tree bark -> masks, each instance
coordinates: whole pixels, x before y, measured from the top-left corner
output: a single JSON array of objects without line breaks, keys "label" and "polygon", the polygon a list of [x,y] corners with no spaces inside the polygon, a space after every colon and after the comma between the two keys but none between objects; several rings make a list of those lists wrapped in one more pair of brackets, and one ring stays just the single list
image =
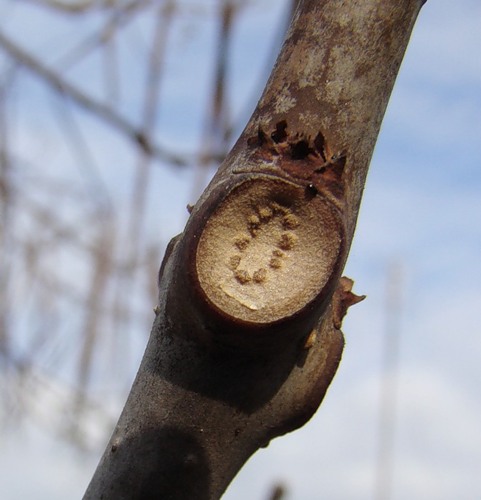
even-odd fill
[{"label": "tree bark", "polygon": [[366,174],[385,109],[422,0],[301,0],[274,69],[258,105],[244,132],[193,209],[184,232],[171,241],[159,273],[159,302],[148,346],[124,410],[84,498],[89,499],[218,499],[246,460],[271,439],[301,426],[315,413],[338,367],[344,343],[340,327],[348,306],[362,299],[351,292],[352,281],[341,276],[353,235]]}]

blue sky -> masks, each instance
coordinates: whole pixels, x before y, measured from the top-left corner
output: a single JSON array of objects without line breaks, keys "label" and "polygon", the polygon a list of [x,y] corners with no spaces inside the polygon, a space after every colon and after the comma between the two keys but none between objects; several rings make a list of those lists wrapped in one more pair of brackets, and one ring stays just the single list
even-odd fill
[{"label": "blue sky", "polygon": [[[226,500],[264,499],[275,480],[287,484],[289,500],[313,500],[318,498],[363,500],[373,498],[382,348],[384,340],[387,273],[394,262],[402,269],[399,290],[401,295],[400,342],[392,499],[440,500],[481,498],[481,426],[480,422],[481,340],[478,313],[481,308],[481,169],[481,57],[481,5],[478,0],[429,0],[420,14],[385,117],[368,178],[355,237],[345,274],[355,280],[355,291],[369,297],[351,309],[343,325],[347,342],[341,366],[318,413],[303,429],[274,441],[250,460],[226,493]],[[79,455],[38,427],[27,424],[22,431],[0,436],[0,497],[14,500],[22,498],[57,499],[80,497],[96,465],[98,454]],[[241,110],[259,84],[254,74],[268,56],[274,29],[259,45],[268,16],[281,17],[280,3],[266,0],[248,10],[235,40],[237,57],[232,70],[239,89],[233,102],[234,111]],[[157,168],[152,177],[151,219],[164,238],[181,230],[185,218],[184,208],[192,192],[190,173]],[[193,149],[198,141],[198,125],[189,130],[192,116],[197,121],[206,104],[201,99],[189,113],[183,111],[192,85],[175,60],[168,64],[173,74],[166,84],[166,104],[159,122],[166,140],[175,145],[180,131],[188,131]],[[89,121],[94,131],[91,138],[100,155],[115,159],[98,170],[107,185],[118,184],[115,194],[119,199],[128,191],[129,178],[115,175],[125,159],[124,150],[112,146],[114,139]],[[196,57],[201,42],[207,48],[213,45],[212,25],[207,24],[185,40],[185,57],[196,71],[198,88],[208,88],[209,82],[202,71],[203,59]],[[18,9],[10,25],[33,31],[25,42],[33,46],[44,34],[40,26]],[[44,140],[38,130],[21,136],[36,151],[43,149]],[[56,152],[60,172],[65,153]]]}]

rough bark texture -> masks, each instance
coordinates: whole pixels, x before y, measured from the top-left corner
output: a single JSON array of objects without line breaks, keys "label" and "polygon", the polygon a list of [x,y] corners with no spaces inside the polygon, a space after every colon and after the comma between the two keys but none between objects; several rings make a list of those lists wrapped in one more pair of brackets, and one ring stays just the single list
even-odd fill
[{"label": "rough bark texture", "polygon": [[170,243],[159,276],[159,306],[146,352],[123,413],[84,498],[91,499],[218,498],[251,454],[275,437],[302,426],[317,409],[339,364],[344,342],[340,327],[347,307],[361,299],[351,292],[352,282],[341,275],[353,235],[365,178],[379,127],[422,0],[307,0],[301,1],[270,80],[254,114],[241,137],[194,208],[183,233]]}]

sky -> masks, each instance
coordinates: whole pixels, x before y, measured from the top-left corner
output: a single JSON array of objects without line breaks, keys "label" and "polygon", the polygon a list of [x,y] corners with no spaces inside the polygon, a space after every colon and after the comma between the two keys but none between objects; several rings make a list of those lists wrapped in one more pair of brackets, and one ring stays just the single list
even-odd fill
[{"label": "sky", "polygon": [[[419,16],[386,113],[368,177],[355,236],[345,274],[355,280],[355,293],[368,295],[365,301],[351,308],[343,324],[346,345],[341,365],[319,411],[304,428],[272,441],[269,446],[253,455],[224,495],[225,500],[266,499],[273,483],[285,484],[288,500],[361,500],[374,499],[380,395],[385,374],[382,361],[387,334],[399,333],[398,370],[386,375],[396,389],[391,500],[444,500],[481,498],[481,392],[481,339],[478,315],[481,305],[481,168],[481,57],[481,5],[478,0],[428,0]],[[0,497],[9,500],[29,498],[54,500],[81,497],[101,452],[81,454],[48,433],[48,417],[42,428],[30,423],[0,434]],[[179,207],[179,212],[162,213],[162,232],[173,235],[181,229],[186,217],[180,213],[192,192],[187,180],[188,172],[155,171],[153,182],[164,200]],[[244,95],[258,91],[256,79],[247,77],[256,38],[261,36],[265,20],[260,7],[247,14],[236,39],[238,58],[232,70],[237,85],[248,87]],[[176,86],[174,77],[169,83],[174,94],[160,120],[176,140],[177,133],[190,124],[180,119],[187,82],[180,75]],[[396,275],[397,317],[387,317],[387,279]],[[266,0],[261,5],[266,12],[280,20],[281,8]],[[186,57],[200,67],[194,44],[186,48]],[[241,111],[245,102],[233,100],[233,108]],[[268,58],[269,46],[267,42],[259,58]],[[35,19],[22,18],[24,25],[35,26]],[[208,47],[213,37],[198,36]],[[112,152],[118,164],[122,163],[122,153]],[[174,75],[179,71],[174,60],[170,66]],[[33,29],[31,45],[39,34]],[[199,86],[209,84],[199,76]],[[109,172],[100,173],[109,182]],[[192,144],[199,140],[191,133]],[[170,193],[178,193],[175,201]]]}]

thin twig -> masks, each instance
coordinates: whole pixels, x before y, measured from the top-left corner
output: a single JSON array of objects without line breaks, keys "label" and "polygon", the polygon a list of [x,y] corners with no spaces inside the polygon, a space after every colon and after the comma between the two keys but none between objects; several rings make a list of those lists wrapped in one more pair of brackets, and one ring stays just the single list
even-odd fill
[{"label": "thin twig", "polygon": [[[217,51],[215,56],[214,79],[214,87],[211,93],[211,99],[207,113],[206,124],[204,128],[205,132],[202,138],[196,172],[193,185],[195,191],[205,187],[207,170],[213,159],[213,150],[224,151],[224,157],[227,152],[232,129],[229,125],[228,112],[228,106],[226,102],[226,83],[233,23],[239,8],[233,0],[224,0],[219,12],[219,37],[216,45]],[[192,192],[192,198],[196,198],[200,192]]]},{"label": "thin twig", "polygon": [[[22,0],[26,3],[31,3],[49,8],[55,10],[71,14],[75,14],[84,13],[90,10],[97,9],[97,10],[110,8],[116,3],[112,0],[78,0],[77,2],[57,0]],[[139,2],[139,0],[132,0],[131,4],[135,4]]]},{"label": "thin twig", "polygon": [[76,46],[64,55],[57,61],[56,66],[66,68],[78,63],[101,45],[107,44],[119,30],[136,19],[135,14],[144,7],[148,6],[151,0],[144,0],[131,3],[117,8],[106,14],[107,19],[104,25],[100,29],[89,35]]},{"label": "thin twig", "polygon": [[0,46],[17,62],[27,68],[58,92],[67,96],[84,109],[90,112],[135,142],[146,154],[173,165],[178,166],[185,166],[189,164],[188,155],[178,155],[167,151],[154,143],[150,136],[145,135],[145,130],[135,126],[119,114],[112,108],[92,98],[64,79],[56,72],[50,69],[30,54],[19,47],[0,31]]}]

